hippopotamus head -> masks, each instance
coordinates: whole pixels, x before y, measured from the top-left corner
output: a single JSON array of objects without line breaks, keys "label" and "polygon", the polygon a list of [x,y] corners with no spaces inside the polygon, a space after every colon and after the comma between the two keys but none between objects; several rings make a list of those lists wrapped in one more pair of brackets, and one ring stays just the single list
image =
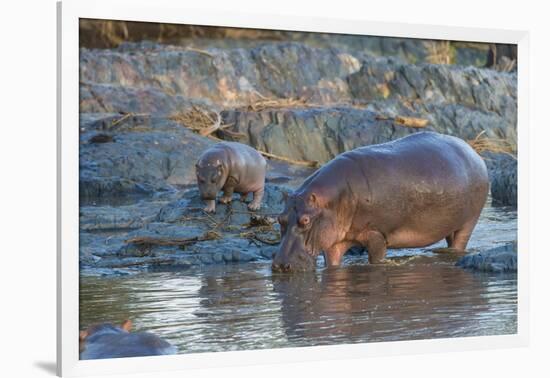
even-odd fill
[{"label": "hippopotamus head", "polygon": [[115,326],[109,323],[101,323],[92,325],[87,329],[79,332],[79,341],[80,351],[82,352],[84,348],[85,342],[89,341],[93,341],[93,339],[100,335],[110,334],[129,333],[132,327],[132,323],[130,320],[126,320],[119,326]]},{"label": "hippopotamus head", "polygon": [[93,325],[87,329],[80,332],[79,338],[80,354],[80,359],[84,360],[93,359],[148,356],[173,354],[177,352],[177,348],[165,340],[154,334],[147,332],[131,332],[132,324],[131,320],[127,320],[118,327],[109,323],[105,323]]},{"label": "hippopotamus head", "polygon": [[337,217],[333,210],[325,202],[322,195],[313,192],[291,194],[286,203],[284,211],[279,215],[278,220],[280,224],[282,237],[280,248],[274,258],[272,266],[274,271],[302,271],[315,269],[317,256],[323,251],[331,247],[336,241],[338,237],[338,229],[335,224]]},{"label": "hippopotamus head", "polygon": [[224,175],[224,171],[222,163],[220,160],[215,160],[211,162],[207,162],[199,161],[196,165],[196,175],[201,199],[206,200],[215,200],[218,192],[221,190],[225,182]]}]

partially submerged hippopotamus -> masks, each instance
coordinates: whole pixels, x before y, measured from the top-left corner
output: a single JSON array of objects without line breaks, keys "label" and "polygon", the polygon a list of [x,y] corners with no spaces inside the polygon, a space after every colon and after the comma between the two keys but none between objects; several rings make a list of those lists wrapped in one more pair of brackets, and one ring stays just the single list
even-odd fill
[{"label": "partially submerged hippopotamus", "polygon": [[80,359],[84,360],[89,359],[98,359],[128,357],[163,355],[176,354],[177,348],[154,334],[146,332],[131,333],[132,322],[127,320],[119,327],[115,326],[109,323],[98,324],[91,326],[86,330],[80,332],[79,338],[80,350]]},{"label": "partially submerged hippopotamus", "polygon": [[342,257],[352,246],[364,246],[368,251],[369,263],[381,263],[385,257],[387,248],[405,248],[424,247],[445,239],[450,248],[464,251],[488,195],[489,184],[487,171],[484,161],[467,143],[458,138],[430,132],[420,132],[391,142],[359,148],[339,155],[309,177],[288,199],[283,213],[279,216],[282,238],[280,249],[274,258],[273,269],[284,271],[314,269],[317,255],[323,250],[326,266],[338,266]]},{"label": "partially submerged hippopotamus", "polygon": [[241,200],[245,200],[249,193],[253,192],[253,200],[247,207],[251,210],[256,210],[260,208],[264,190],[267,163],[263,156],[253,148],[244,144],[235,142],[222,142],[214,145],[203,152],[196,165],[196,172],[198,185],[201,197],[207,204],[205,211],[210,212],[215,212],[215,199],[220,190],[224,190],[224,194],[219,201],[226,204],[231,202],[234,191],[241,194]]}]

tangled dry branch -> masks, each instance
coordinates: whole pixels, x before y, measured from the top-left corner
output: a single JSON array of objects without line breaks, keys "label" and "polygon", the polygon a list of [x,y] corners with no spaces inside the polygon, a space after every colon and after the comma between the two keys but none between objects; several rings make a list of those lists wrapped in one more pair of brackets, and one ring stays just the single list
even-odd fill
[{"label": "tangled dry branch", "polygon": [[193,105],[189,110],[178,112],[171,115],[169,119],[179,123],[197,133],[203,136],[208,136],[220,129],[226,128],[232,125],[222,125],[221,115],[217,112],[211,111],[195,105]]}]

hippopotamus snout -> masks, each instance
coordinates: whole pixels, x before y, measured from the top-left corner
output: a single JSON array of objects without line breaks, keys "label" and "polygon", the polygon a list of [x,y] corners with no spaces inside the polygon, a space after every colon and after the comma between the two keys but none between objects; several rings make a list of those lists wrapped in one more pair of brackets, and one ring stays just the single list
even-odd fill
[{"label": "hippopotamus snout", "polygon": [[285,233],[282,240],[280,249],[274,257],[272,265],[272,270],[276,272],[284,272],[299,271],[314,270],[316,265],[316,258],[306,252],[304,241],[302,236],[290,230]]},{"label": "hippopotamus snout", "polygon": [[284,273],[300,271],[306,271],[313,270],[316,264],[312,263],[300,263],[300,262],[292,264],[293,263],[278,263],[274,261],[272,264],[272,271],[275,272],[282,272]]},{"label": "hippopotamus snout", "polygon": [[289,272],[291,269],[291,265],[289,264],[278,264],[274,262],[272,264],[272,270],[276,272]]},{"label": "hippopotamus snout", "polygon": [[305,271],[314,270],[316,265],[316,260],[305,252],[294,252],[291,258],[287,259],[282,259],[277,257],[277,254],[275,257],[272,264],[272,270],[275,272],[284,272]]},{"label": "hippopotamus snout", "polygon": [[201,200],[214,200],[216,199],[216,195],[215,193],[207,192],[201,192],[200,195]]}]

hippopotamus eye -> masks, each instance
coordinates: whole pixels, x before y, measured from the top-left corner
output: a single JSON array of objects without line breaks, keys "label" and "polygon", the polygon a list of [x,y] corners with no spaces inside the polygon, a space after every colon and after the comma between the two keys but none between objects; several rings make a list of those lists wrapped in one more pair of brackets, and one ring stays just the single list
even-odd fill
[{"label": "hippopotamus eye", "polygon": [[205,182],[204,178],[200,177],[198,179],[199,183],[204,184],[202,183],[206,183]]},{"label": "hippopotamus eye", "polygon": [[299,220],[299,225],[302,226],[306,226],[310,223],[310,219],[309,215],[305,214],[301,216]]}]

